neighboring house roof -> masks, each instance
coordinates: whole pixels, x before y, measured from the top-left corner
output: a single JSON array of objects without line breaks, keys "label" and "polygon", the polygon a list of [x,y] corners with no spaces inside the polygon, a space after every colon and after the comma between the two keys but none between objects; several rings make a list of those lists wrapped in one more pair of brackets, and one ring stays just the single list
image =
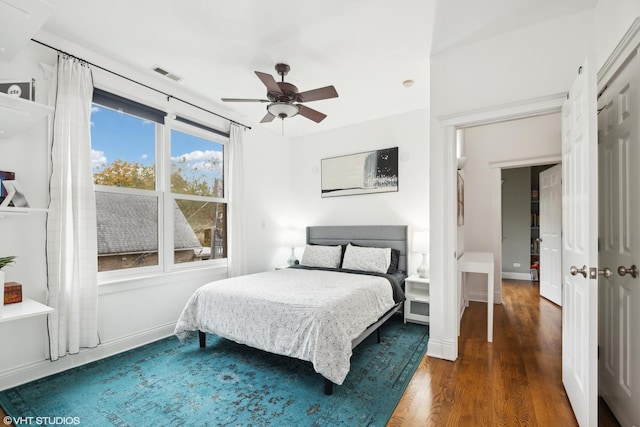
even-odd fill
[{"label": "neighboring house roof", "polygon": [[[96,191],[98,250],[99,255],[123,253],[154,252],[158,250],[158,234],[157,197],[134,194],[114,193]],[[174,237],[175,249],[187,249],[202,248],[201,244],[174,200],[174,216],[175,230]]]}]

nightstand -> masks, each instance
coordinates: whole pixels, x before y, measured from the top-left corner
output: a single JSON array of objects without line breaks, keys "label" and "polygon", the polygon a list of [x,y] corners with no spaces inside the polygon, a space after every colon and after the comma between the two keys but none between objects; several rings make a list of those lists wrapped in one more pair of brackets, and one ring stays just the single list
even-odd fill
[{"label": "nightstand", "polygon": [[417,275],[412,275],[405,279],[405,295],[406,299],[404,303],[404,319],[405,323],[408,321],[416,323],[427,324],[429,323],[429,307],[430,295],[429,290],[430,282],[429,278],[421,278]]}]

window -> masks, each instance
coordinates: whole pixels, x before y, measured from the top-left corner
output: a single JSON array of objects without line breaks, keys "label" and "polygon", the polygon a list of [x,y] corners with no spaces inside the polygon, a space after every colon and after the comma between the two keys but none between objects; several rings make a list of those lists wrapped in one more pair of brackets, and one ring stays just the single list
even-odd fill
[{"label": "window", "polygon": [[226,205],[224,197],[224,145],[208,138],[174,129],[171,133],[171,175],[170,184],[172,196],[175,202],[174,227],[174,245],[175,263],[192,262],[191,256],[200,259],[215,259],[226,258]]},{"label": "window", "polygon": [[[98,245],[98,272],[135,269],[152,270],[168,269],[173,264],[186,264],[226,258],[226,201],[224,187],[224,142],[217,142],[215,134],[179,121],[169,120],[165,123],[165,113],[127,99],[96,89],[91,119],[93,173],[96,190]],[[167,132],[164,127],[176,127]]]}]

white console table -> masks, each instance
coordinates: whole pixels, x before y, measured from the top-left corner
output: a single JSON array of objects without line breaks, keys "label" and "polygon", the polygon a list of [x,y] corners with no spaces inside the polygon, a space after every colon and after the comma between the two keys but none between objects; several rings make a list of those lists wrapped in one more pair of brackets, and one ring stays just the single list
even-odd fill
[{"label": "white console table", "polygon": [[487,252],[466,252],[457,260],[457,270],[462,273],[466,272],[471,273],[482,273],[487,274],[487,283],[488,287],[487,292],[487,315],[488,319],[487,332],[487,338],[488,342],[493,342],[493,316],[494,294],[494,264],[493,253]]}]

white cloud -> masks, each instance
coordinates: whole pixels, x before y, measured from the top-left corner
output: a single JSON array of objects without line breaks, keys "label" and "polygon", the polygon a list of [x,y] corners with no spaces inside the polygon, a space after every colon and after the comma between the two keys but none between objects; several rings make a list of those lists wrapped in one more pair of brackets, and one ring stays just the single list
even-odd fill
[{"label": "white cloud", "polygon": [[203,169],[212,170],[217,166],[214,166],[214,162],[218,162],[217,167],[220,168],[222,164],[222,152],[210,150],[205,151],[197,150],[170,158],[174,162],[183,163],[192,169]]},{"label": "white cloud", "polygon": [[144,160],[147,159],[149,157],[148,154],[144,154],[140,157]]},{"label": "white cloud", "polygon": [[91,156],[92,168],[97,168],[102,166],[106,164],[107,163],[107,159],[103,151],[93,150],[92,148],[91,152]]},{"label": "white cloud", "polygon": [[91,111],[92,113],[96,113],[101,111],[101,108],[95,105],[93,105]]}]

